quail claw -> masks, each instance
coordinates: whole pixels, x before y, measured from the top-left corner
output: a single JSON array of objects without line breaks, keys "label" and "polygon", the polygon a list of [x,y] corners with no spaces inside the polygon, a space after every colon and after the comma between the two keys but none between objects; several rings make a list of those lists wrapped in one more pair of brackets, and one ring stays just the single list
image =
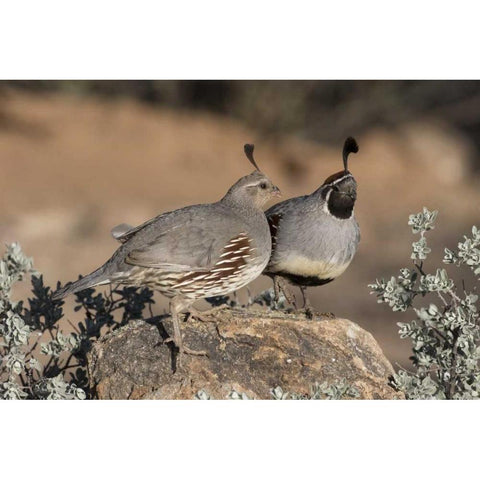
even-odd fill
[{"label": "quail claw", "polygon": [[196,351],[198,350],[193,350],[189,348],[184,346],[183,348],[183,352],[180,353],[182,353],[194,356],[204,356],[208,357],[208,353],[204,350]]},{"label": "quail claw", "polygon": [[221,311],[229,308],[227,304],[223,304],[203,311],[198,310],[195,308],[191,307],[188,312],[190,316],[202,322],[209,323],[215,323],[215,318],[207,318],[210,317],[214,317],[215,314]]}]

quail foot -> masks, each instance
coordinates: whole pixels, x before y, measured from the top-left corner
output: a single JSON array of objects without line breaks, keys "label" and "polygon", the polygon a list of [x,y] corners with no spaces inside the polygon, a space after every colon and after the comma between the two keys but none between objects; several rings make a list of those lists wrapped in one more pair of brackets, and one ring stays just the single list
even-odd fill
[{"label": "quail foot", "polygon": [[303,298],[303,307],[308,315],[312,315],[312,309],[306,295],[306,287],[324,285],[334,280],[346,270],[355,255],[360,238],[360,230],[354,215],[354,207],[357,196],[357,183],[348,169],[348,154],[358,152],[357,142],[350,136],[345,142],[343,149],[343,161],[344,169],[328,177],[316,191],[309,195],[288,199],[273,206],[266,211],[272,238],[272,255],[264,273],[273,278],[274,285],[275,305],[277,305],[280,293],[284,293],[286,299],[296,307],[295,301],[287,286],[289,283],[300,287]]},{"label": "quail foot", "polygon": [[253,173],[239,179],[219,202],[189,206],[162,214],[135,228],[123,224],[113,230],[112,234],[122,244],[105,264],[87,276],[60,289],[54,294],[53,299],[60,299],[68,295],[91,287],[113,283],[134,286],[147,286],[170,298],[170,313],[173,325],[173,341],[181,354],[205,354],[190,349],[183,344],[179,318],[180,312],[188,310],[197,299],[230,293],[246,285],[261,274],[268,262],[271,251],[271,241],[268,223],[261,207],[273,197],[279,195],[279,190],[258,168],[253,157],[253,145],[245,145],[245,153],[256,169]]}]

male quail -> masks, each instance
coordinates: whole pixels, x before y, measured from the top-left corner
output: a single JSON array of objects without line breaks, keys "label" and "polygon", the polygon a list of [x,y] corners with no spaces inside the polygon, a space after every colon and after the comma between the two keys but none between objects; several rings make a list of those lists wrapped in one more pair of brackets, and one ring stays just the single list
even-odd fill
[{"label": "male quail", "polygon": [[162,214],[137,227],[129,229],[124,223],[111,232],[123,244],[105,264],[87,276],[55,292],[53,299],[60,299],[69,294],[95,286],[113,283],[150,287],[171,298],[170,307],[174,333],[173,340],[180,353],[201,354],[183,346],[178,315],[181,311],[188,310],[196,299],[227,294],[244,286],[260,275],[267,264],[271,254],[271,241],[268,224],[261,206],[272,197],[279,195],[279,190],[258,168],[253,158],[253,145],[245,145],[245,153],[257,170],[238,180],[219,202],[190,206]]},{"label": "male quail", "polygon": [[353,211],[357,195],[357,183],[349,171],[347,162],[349,154],[358,152],[358,146],[354,138],[350,137],[344,142],[343,155],[344,169],[328,177],[320,188],[309,195],[289,199],[273,206],[265,212],[269,223],[272,239],[272,255],[264,273],[273,277],[276,306],[278,301],[280,290],[285,294],[287,300],[293,301],[285,285],[285,278],[292,284],[300,287],[303,298],[304,307],[310,315],[311,309],[305,293],[307,287],[327,284],[343,273],[351,262],[356,251],[360,238],[360,230]]}]

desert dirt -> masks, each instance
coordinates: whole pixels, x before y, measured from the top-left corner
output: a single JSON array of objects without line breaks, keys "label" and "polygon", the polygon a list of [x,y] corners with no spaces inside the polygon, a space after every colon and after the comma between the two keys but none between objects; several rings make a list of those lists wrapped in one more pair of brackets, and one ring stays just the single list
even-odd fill
[{"label": "desert dirt", "polygon": [[[31,94],[12,91],[0,99],[0,238],[3,243],[18,241],[27,254],[34,257],[36,269],[43,273],[45,282],[55,288],[57,280],[65,282],[88,273],[107,260],[117,247],[109,232],[112,227],[123,222],[136,225],[165,211],[191,204],[215,201],[240,177],[250,172],[251,167],[243,156],[243,143],[256,143],[256,158],[261,167],[282,190],[283,198],[309,193],[317,188],[327,176],[341,169],[341,147],[308,142],[297,137],[263,137],[231,118],[205,113],[154,108],[128,100],[111,101],[60,94]],[[425,267],[435,272],[443,255],[443,246],[453,247],[479,218],[480,193],[478,177],[473,172],[474,152],[468,140],[446,126],[426,118],[391,129],[374,129],[357,137],[361,152],[351,158],[350,168],[359,185],[356,213],[362,234],[359,250],[350,267],[338,280],[308,292],[313,304],[320,312],[330,312],[358,323],[372,333],[392,363],[408,364],[410,343],[398,337],[396,322],[411,319],[412,314],[392,313],[386,305],[377,305],[367,286],[377,278],[394,276],[402,266],[410,266],[411,231],[407,224],[408,215],[421,210],[423,206],[440,211],[436,228],[429,236],[433,252]],[[270,286],[270,280],[262,276],[249,287],[254,294]],[[70,298],[66,305],[66,315],[74,320],[73,302]],[[156,294],[158,312],[166,306],[165,299]],[[27,284],[16,292],[19,298],[28,294]],[[474,280],[466,276],[467,287],[472,287]]]}]

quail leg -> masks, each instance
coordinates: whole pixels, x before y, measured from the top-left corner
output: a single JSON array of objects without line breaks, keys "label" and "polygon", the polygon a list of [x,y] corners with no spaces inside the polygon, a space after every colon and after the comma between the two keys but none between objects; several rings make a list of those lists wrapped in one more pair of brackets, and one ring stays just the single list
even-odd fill
[{"label": "quail leg", "polygon": [[300,286],[301,294],[302,292],[303,302],[303,310],[304,310],[307,317],[311,319],[314,315],[314,311],[310,302],[306,294],[306,291],[307,287],[305,286]]},{"label": "quail leg", "polygon": [[274,289],[274,293],[273,306],[272,304],[273,309],[277,310],[278,308],[278,303],[280,299],[280,288],[278,284],[278,277],[274,275],[273,280]]},{"label": "quail leg", "polygon": [[247,305],[251,305],[253,304],[254,296],[253,298],[250,290],[248,286],[246,286],[247,295],[248,295]]},{"label": "quail leg", "polygon": [[288,303],[292,304],[296,310],[297,306],[295,296],[292,294],[283,278],[277,275],[273,276],[274,290],[274,304],[273,306],[276,311],[278,308],[278,304],[280,300],[280,293],[284,293],[283,294]]},{"label": "quail leg", "polygon": [[165,343],[173,342],[179,351],[179,361],[181,364],[181,359],[184,353],[190,355],[207,356],[207,351],[199,351],[193,350],[189,348],[183,344],[183,338],[181,332],[179,318],[179,312],[185,308],[184,304],[173,299],[170,303],[170,310],[173,327],[174,332],[173,339],[170,337],[165,340]]}]

